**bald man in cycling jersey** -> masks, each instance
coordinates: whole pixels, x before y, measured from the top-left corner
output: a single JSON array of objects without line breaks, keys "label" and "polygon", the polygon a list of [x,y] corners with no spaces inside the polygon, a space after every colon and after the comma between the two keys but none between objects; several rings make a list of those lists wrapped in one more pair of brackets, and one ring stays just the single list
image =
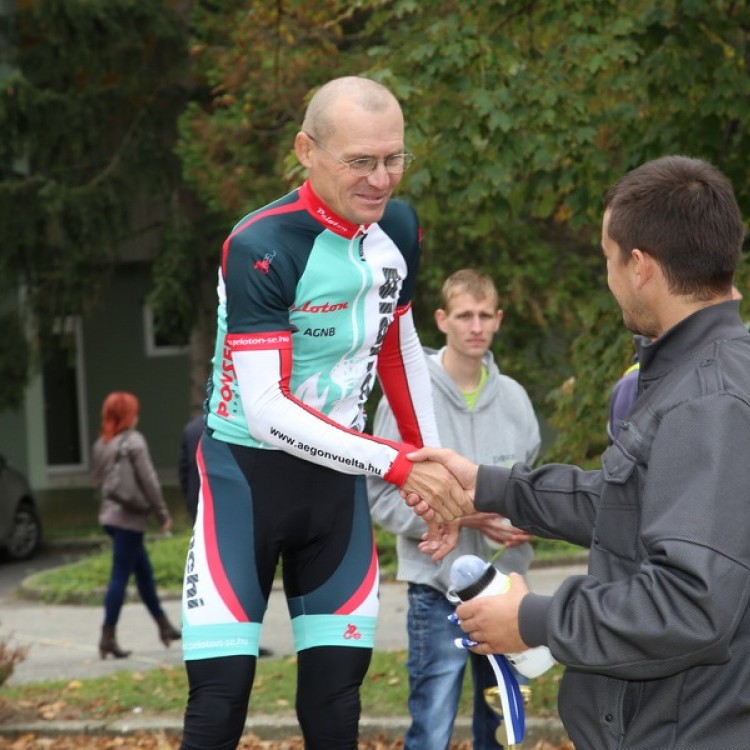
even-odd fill
[{"label": "bald man in cycling jersey", "polygon": [[[293,145],[309,177],[299,189],[241,219],[224,243],[218,281],[218,327],[204,434],[197,452],[201,489],[197,519],[187,558],[183,596],[183,645],[190,687],[182,750],[235,749],[243,729],[255,670],[261,626],[279,558],[298,658],[297,714],[308,750],[356,750],[360,709],[359,689],[370,662],[378,608],[378,569],[364,475],[378,476],[409,492],[435,485],[429,472],[405,458],[413,446],[438,444],[428,373],[410,308],[421,247],[421,230],[413,208],[390,197],[414,157],[405,151],[402,109],[389,90],[368,78],[344,77],[325,84],[313,96]],[[365,435],[364,406],[377,375],[397,417],[403,443]],[[454,481],[457,504],[464,490]]]}]

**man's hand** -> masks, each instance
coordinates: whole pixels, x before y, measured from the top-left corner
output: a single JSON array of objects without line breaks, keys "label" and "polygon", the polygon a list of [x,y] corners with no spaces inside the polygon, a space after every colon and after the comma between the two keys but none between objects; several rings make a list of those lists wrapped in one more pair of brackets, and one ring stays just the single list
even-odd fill
[{"label": "man's hand", "polygon": [[[401,494],[410,506],[427,521],[435,520],[443,522],[450,521],[460,516],[474,512],[473,493],[469,493],[462,483],[452,472],[451,468],[442,462],[429,460],[429,455],[423,458],[416,458],[406,482],[401,486]],[[436,451],[441,449],[423,449],[415,453],[409,454],[409,458],[421,456],[425,450]]]},{"label": "man's hand", "polygon": [[523,651],[529,648],[522,640],[518,627],[518,613],[521,602],[529,590],[523,577],[515,573],[510,573],[511,585],[506,593],[475,598],[458,606],[456,610],[460,626],[470,639],[479,644],[470,649],[476,653],[485,655],[511,653]]},{"label": "man's hand", "polygon": [[433,561],[437,562],[441,560],[457,546],[460,524],[459,520],[448,523],[442,523],[432,522],[428,523],[428,529],[422,537],[422,541],[417,545],[420,552],[430,555]]},{"label": "man's hand", "polygon": [[415,463],[406,483],[401,487],[401,494],[412,508],[427,521],[436,520],[446,522],[474,512],[473,496],[478,466],[451,450],[438,448],[423,448],[406,456]]},{"label": "man's hand", "polygon": [[492,513],[479,512],[463,517],[460,522],[461,526],[475,529],[480,532],[492,542],[503,545],[507,548],[511,548],[532,540],[533,536],[524,531],[513,526],[510,520],[498,514]]},{"label": "man's hand", "polygon": [[433,561],[437,562],[441,560],[457,546],[460,527],[466,527],[476,529],[489,539],[508,548],[530,541],[533,537],[525,532],[511,525],[508,519],[497,514],[477,512],[448,523],[429,522],[427,531],[418,545],[419,552],[430,555]]}]

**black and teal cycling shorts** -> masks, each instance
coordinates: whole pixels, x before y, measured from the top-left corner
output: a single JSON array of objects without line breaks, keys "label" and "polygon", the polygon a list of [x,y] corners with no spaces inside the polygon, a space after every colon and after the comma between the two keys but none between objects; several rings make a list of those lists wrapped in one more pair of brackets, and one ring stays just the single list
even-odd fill
[{"label": "black and teal cycling shorts", "polygon": [[373,647],[378,607],[379,571],[364,477],[344,474],[280,451],[238,446],[215,439],[204,434],[197,455],[202,486],[198,514],[187,556],[182,600],[183,647],[185,660],[206,659],[237,655],[257,656],[262,623],[279,561],[296,651],[318,646]]}]

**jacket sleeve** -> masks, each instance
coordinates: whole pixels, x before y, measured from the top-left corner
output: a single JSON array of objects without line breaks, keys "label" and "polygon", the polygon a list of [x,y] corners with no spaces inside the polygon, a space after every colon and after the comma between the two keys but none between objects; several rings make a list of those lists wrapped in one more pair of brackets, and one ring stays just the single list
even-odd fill
[{"label": "jacket sleeve", "polygon": [[[371,476],[367,478],[368,498],[373,521],[386,530],[394,534],[420,539],[427,527],[426,523],[406,504],[395,486],[377,477]],[[386,399],[382,398],[377,406],[373,427],[373,434],[396,441],[400,441],[400,435],[391,409]]]},{"label": "jacket sleeve", "polygon": [[[750,446],[750,406],[729,394],[721,394],[681,403],[664,416],[652,445],[642,488],[633,487],[640,498],[630,517],[623,503],[610,505],[606,483],[620,483],[627,472],[605,472],[592,552],[616,573],[604,583],[591,575],[568,578],[549,600],[546,610],[547,643],[555,657],[570,667],[626,679],[660,679],[695,666],[724,664],[731,657],[733,638],[750,603],[750,550],[746,541],[750,536],[750,517],[747,511],[747,489],[750,484],[750,462],[739,460],[730,446]],[[530,498],[522,476],[512,476],[505,490],[506,505],[518,509],[521,497]],[[538,483],[533,505],[560,502],[553,473],[545,486]],[[523,638],[531,625],[525,618],[536,608],[533,599],[522,607],[521,630]],[[615,493],[613,499],[628,500]],[[559,475],[569,474],[563,466]]]},{"label": "jacket sleeve", "polygon": [[586,471],[574,466],[550,464],[533,469],[524,464],[518,463],[509,469],[501,466],[480,466],[477,479],[475,506],[478,511],[494,512],[509,517],[512,523],[534,535],[546,538],[562,539],[586,548],[590,547],[601,485],[601,471]]},{"label": "jacket sleeve", "polygon": [[95,488],[100,492],[104,479],[105,467],[107,466],[106,447],[100,437],[92,446],[92,458],[91,479]]}]

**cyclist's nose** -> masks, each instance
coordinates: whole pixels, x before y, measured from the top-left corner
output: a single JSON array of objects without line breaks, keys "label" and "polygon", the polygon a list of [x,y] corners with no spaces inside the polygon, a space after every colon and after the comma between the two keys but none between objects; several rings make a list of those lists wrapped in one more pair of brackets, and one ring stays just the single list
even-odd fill
[{"label": "cyclist's nose", "polygon": [[374,171],[367,177],[370,184],[381,189],[387,187],[391,181],[391,174],[387,171],[383,161],[379,160]]}]

